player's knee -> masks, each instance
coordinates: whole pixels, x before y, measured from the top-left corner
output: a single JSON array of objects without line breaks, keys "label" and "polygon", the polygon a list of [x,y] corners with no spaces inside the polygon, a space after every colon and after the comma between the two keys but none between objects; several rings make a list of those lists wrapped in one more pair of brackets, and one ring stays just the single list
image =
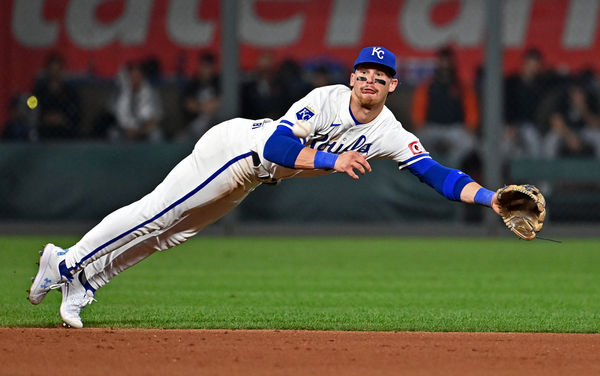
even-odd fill
[{"label": "player's knee", "polygon": [[196,232],[189,231],[185,231],[173,234],[169,234],[166,236],[159,236],[159,240],[158,244],[159,246],[158,251],[164,251],[174,247],[183,243],[193,236]]}]

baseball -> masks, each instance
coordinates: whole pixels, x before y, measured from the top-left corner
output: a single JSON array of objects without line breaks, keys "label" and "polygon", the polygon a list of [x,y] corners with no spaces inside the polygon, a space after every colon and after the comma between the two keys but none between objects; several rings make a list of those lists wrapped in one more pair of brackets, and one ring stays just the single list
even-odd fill
[{"label": "baseball", "polygon": [[28,97],[26,102],[28,106],[30,109],[34,109],[37,107],[38,103],[37,97],[35,96],[32,96]]},{"label": "baseball", "polygon": [[294,135],[300,138],[305,138],[310,135],[312,131],[312,127],[310,123],[308,121],[304,120],[298,120],[294,125],[292,128]]}]

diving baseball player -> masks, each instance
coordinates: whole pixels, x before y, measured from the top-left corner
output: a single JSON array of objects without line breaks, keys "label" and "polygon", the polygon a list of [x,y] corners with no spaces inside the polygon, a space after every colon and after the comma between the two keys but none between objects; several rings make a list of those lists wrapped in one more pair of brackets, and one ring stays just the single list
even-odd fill
[{"label": "diving baseball player", "polygon": [[64,249],[51,244],[46,245],[41,253],[39,270],[30,289],[29,299],[32,304],[39,304],[51,289],[60,288],[62,293],[60,314],[65,324],[79,329],[83,326],[80,316],[81,310],[94,300],[94,292],[119,274],[157,251],[163,251],[182,243],[230,211],[261,183],[276,183],[283,179],[301,175],[310,176],[341,172],[355,179],[371,170],[368,160],[380,158],[393,159],[400,168],[408,170],[448,199],[491,206],[498,213],[497,194],[482,187],[461,171],[445,167],[434,161],[416,137],[405,129],[385,105],[386,96],[397,88],[396,59],[393,53],[382,47],[367,47],[360,51],[350,78],[350,88],[344,85],[334,85],[317,88],[295,103],[280,120],[274,121],[270,119],[252,120],[237,118],[214,126],[197,143],[192,153],[180,162],[153,191],[139,200],[110,214],[72,246]]}]

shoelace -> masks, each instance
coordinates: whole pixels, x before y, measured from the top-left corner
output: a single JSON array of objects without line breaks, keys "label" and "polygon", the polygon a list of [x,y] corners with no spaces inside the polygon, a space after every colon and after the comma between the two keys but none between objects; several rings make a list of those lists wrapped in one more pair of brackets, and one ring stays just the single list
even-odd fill
[{"label": "shoelace", "polygon": [[91,291],[87,289],[84,297],[81,303],[81,307],[85,307],[85,306],[90,304],[93,302],[97,302],[97,301],[94,297],[94,293]]}]

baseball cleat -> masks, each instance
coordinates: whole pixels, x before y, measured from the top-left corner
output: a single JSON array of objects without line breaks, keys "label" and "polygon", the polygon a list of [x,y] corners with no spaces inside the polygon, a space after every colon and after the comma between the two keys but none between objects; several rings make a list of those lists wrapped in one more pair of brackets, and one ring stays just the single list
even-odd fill
[{"label": "baseball cleat", "polygon": [[64,283],[65,279],[61,275],[59,269],[59,264],[64,258],[64,250],[52,244],[47,244],[44,248],[41,255],[38,272],[34,279],[30,288],[28,299],[32,304],[36,305],[40,303],[51,289],[59,288],[61,283]]},{"label": "baseball cleat", "polygon": [[94,292],[85,288],[78,278],[80,276],[75,276],[71,281],[61,285],[62,299],[60,310],[60,315],[63,321],[63,326],[75,328],[82,328],[83,324],[80,315],[83,308],[95,301],[94,296]]}]

